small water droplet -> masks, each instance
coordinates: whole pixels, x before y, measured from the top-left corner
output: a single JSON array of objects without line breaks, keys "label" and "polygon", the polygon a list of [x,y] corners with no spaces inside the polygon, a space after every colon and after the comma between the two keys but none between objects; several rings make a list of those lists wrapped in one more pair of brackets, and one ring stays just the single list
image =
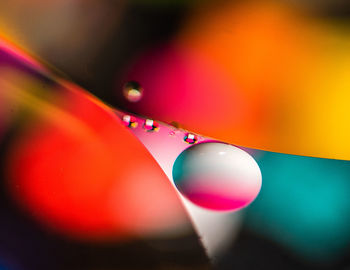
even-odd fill
[{"label": "small water droplet", "polygon": [[128,115],[124,115],[123,118],[123,123],[128,127],[133,128],[135,128],[139,125],[138,124],[135,117]]},{"label": "small water droplet", "polygon": [[158,131],[159,129],[159,124],[155,121],[151,119],[146,119],[146,120],[143,127],[144,127],[144,129],[148,132]]},{"label": "small water droplet", "polygon": [[170,131],[169,134],[170,136],[174,136],[176,134],[175,131]]},{"label": "small water droplet", "polygon": [[184,141],[189,144],[194,144],[198,141],[198,137],[196,135],[189,133],[187,133],[184,138]]},{"label": "small water droplet", "polygon": [[143,89],[140,85],[140,84],[134,81],[130,81],[125,84],[123,88],[123,93],[126,99],[130,102],[137,102],[142,98],[143,94]]}]

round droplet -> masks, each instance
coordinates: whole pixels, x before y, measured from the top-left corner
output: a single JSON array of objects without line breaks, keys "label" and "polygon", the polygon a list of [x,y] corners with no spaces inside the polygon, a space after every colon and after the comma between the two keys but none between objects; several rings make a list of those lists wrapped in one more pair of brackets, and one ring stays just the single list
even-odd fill
[{"label": "round droplet", "polygon": [[159,124],[155,121],[151,119],[146,119],[146,120],[144,124],[144,129],[149,132],[156,131],[160,130],[159,129]]},{"label": "round droplet", "polygon": [[252,157],[244,151],[231,145],[215,142],[197,144],[188,148],[181,153],[176,160],[173,167],[173,177],[175,185],[181,194],[193,203],[201,207],[212,210],[223,211],[230,211],[239,209],[248,205],[255,199],[259,192],[261,187],[261,175],[260,168]]},{"label": "round droplet", "polygon": [[123,122],[127,127],[136,128],[138,125],[136,118],[132,116],[128,115],[124,115],[123,118]]},{"label": "round droplet", "polygon": [[184,141],[189,144],[194,144],[198,141],[198,137],[196,135],[189,133],[187,133],[184,138]]},{"label": "round droplet", "polygon": [[123,88],[123,93],[126,99],[130,102],[138,102],[142,97],[143,93],[143,89],[140,85],[140,84],[134,81],[130,81],[125,84]]}]

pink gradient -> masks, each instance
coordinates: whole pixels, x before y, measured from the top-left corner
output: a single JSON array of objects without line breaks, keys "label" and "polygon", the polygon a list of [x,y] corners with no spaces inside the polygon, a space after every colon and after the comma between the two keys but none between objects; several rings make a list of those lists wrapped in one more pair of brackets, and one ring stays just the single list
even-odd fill
[{"label": "pink gradient", "polygon": [[185,192],[187,196],[186,196],[189,200],[195,204],[208,209],[219,211],[232,211],[232,209],[238,209],[248,205],[249,201],[243,199],[241,200],[223,196],[217,194],[213,194],[209,189],[207,192],[200,192],[196,190],[196,191]]},{"label": "pink gradient", "polygon": [[183,196],[185,197],[193,203],[197,205],[208,209],[220,211],[230,211],[239,209],[250,204],[256,197],[260,190],[260,186],[253,182],[247,181],[241,181],[241,179],[235,179],[225,176],[220,175],[219,170],[216,176],[197,175],[193,177],[189,177],[184,181],[175,184],[176,186]]}]

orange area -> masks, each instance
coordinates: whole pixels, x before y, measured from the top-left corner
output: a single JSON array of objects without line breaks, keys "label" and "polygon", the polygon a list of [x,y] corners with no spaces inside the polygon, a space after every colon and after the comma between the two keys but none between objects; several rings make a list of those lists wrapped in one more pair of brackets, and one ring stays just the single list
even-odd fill
[{"label": "orange area", "polygon": [[168,122],[177,121],[185,128],[204,135],[233,144],[270,151],[301,155],[350,160],[350,125],[350,90],[350,32],[340,25],[328,23],[296,11],[289,7],[265,1],[245,1],[240,3],[223,3],[207,9],[193,17],[169,49],[158,50],[141,59],[131,69],[127,77],[140,83],[145,90],[143,99],[137,104],[132,104],[128,107],[135,112]]}]

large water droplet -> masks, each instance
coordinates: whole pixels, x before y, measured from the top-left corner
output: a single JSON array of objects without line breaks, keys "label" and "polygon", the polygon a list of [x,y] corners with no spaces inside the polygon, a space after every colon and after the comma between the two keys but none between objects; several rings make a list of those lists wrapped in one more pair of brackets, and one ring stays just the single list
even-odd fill
[{"label": "large water droplet", "polygon": [[261,172],[255,160],[246,152],[234,146],[222,143],[214,142],[207,142],[194,145],[188,148],[181,153],[176,160],[173,167],[173,176],[174,182],[181,194],[193,203],[197,205],[208,209],[220,211],[230,211],[239,209],[246,206],[252,202],[259,193],[261,186]]},{"label": "large water droplet", "polygon": [[130,102],[137,102],[142,99],[143,93],[143,89],[140,85],[140,84],[134,81],[130,81],[125,84],[123,88],[123,93],[126,99]]}]

